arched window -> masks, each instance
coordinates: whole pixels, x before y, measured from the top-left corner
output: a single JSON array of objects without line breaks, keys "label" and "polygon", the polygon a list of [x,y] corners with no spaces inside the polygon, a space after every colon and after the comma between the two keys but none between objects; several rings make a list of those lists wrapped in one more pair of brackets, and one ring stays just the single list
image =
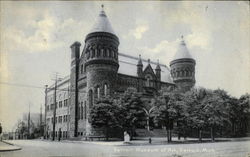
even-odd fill
[{"label": "arched window", "polygon": [[97,97],[99,100],[100,96],[100,87],[97,87]]},{"label": "arched window", "polygon": [[83,64],[81,64],[81,68],[80,71],[81,69],[81,74],[83,74]]},{"label": "arched window", "polygon": [[91,89],[89,92],[89,107],[92,107],[93,105],[93,91]]},{"label": "arched window", "polygon": [[107,53],[109,54],[107,54],[109,58],[111,57],[111,53],[110,49],[107,49]]},{"label": "arched window", "polygon": [[104,87],[104,96],[107,96],[107,84],[105,82]]},{"label": "arched window", "polygon": [[147,87],[151,87],[152,86],[152,82],[151,84],[152,77],[149,75],[147,75],[146,78],[146,85]]},{"label": "arched window", "polygon": [[101,52],[100,56],[101,55],[102,58],[104,55],[104,49],[102,47]]},{"label": "arched window", "polygon": [[95,49],[94,49],[91,54],[91,58],[94,58],[95,56]]},{"label": "arched window", "polygon": [[84,118],[86,121],[87,117],[87,111],[86,100],[84,103]]},{"label": "arched window", "polygon": [[87,59],[91,58],[90,57],[90,53],[93,52],[91,50],[86,52],[88,53],[85,55],[87,55]]},{"label": "arched window", "polygon": [[111,58],[114,58],[114,51],[112,49],[111,54]]},{"label": "arched window", "polygon": [[149,77],[145,78],[147,79],[146,83],[146,87],[147,85],[149,88],[150,84],[150,78]]},{"label": "arched window", "polygon": [[100,55],[100,49],[98,49],[97,53],[97,57],[101,56]]},{"label": "arched window", "polygon": [[107,50],[104,50],[103,55],[103,57],[106,57],[107,55]]}]

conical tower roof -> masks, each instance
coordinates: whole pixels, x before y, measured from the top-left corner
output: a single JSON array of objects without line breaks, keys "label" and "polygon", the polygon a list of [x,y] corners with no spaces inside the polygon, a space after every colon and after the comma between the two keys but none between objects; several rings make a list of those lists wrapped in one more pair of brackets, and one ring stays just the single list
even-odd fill
[{"label": "conical tower roof", "polygon": [[139,55],[139,59],[137,65],[138,66],[143,66],[142,62],[141,55]]},{"label": "conical tower roof", "polygon": [[115,33],[106,15],[106,14],[103,9],[104,6],[102,4],[102,10],[100,12],[95,24],[94,25],[91,30],[90,33],[99,32],[105,32],[110,33],[115,35]]},{"label": "conical tower roof", "polygon": [[159,60],[157,60],[157,65],[155,69],[157,70],[161,70],[159,62]]},{"label": "conical tower roof", "polygon": [[182,40],[180,44],[179,45],[178,49],[173,59],[174,60],[186,58],[194,59],[193,58],[189,52],[189,51],[186,46],[185,42],[183,38],[183,37],[182,35]]}]

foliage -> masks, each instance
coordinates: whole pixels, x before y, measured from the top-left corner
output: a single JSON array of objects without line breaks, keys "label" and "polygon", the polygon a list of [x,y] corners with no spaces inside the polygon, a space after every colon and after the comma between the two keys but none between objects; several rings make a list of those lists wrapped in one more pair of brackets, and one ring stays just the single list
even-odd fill
[{"label": "foliage", "polygon": [[[246,131],[247,125],[247,117],[249,116],[250,106],[250,95],[248,94],[242,95],[239,99],[232,97],[225,91],[220,89],[214,90],[210,90],[203,88],[193,88],[185,93],[182,92],[175,89],[163,89],[153,99],[142,99],[142,95],[132,88],[130,88],[125,92],[115,97],[99,100],[96,105],[93,106],[90,116],[90,121],[94,127],[105,127],[109,129],[115,128],[119,128],[130,133],[133,137],[135,128],[141,126],[145,128],[146,124],[149,130],[149,126],[154,126],[154,124],[149,125],[151,117],[155,120],[151,123],[166,127],[168,134],[168,138],[171,142],[171,129],[177,129],[178,133],[184,135],[191,130],[195,130],[199,131],[199,138],[202,139],[202,131],[210,131],[212,140],[214,140],[215,135],[220,131],[220,135],[227,134],[232,130],[234,135],[235,134],[239,133],[243,135]],[[173,127],[175,123],[177,126]]]},{"label": "foliage", "polygon": [[104,98],[100,100],[95,104],[94,104],[90,112],[90,121],[93,127],[98,128],[105,128],[106,132],[105,132],[107,139],[108,137],[108,133],[110,129],[118,128],[122,128],[122,122],[121,120],[123,119],[120,114],[120,110],[119,106],[112,102],[115,102],[110,98]]},{"label": "foliage", "polygon": [[142,102],[140,93],[137,93],[135,89],[129,88],[125,93],[121,95],[118,101],[119,106],[120,106],[121,114],[123,118],[122,122],[122,126],[123,130],[130,132],[130,135],[134,136],[134,130],[137,126],[141,125],[141,123],[143,120],[145,116],[145,112],[143,110],[143,102]]}]

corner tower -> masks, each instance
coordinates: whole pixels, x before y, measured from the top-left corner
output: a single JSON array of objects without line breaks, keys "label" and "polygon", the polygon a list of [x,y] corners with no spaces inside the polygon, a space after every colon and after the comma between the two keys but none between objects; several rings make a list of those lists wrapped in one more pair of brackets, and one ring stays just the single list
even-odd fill
[{"label": "corner tower", "polygon": [[177,51],[173,59],[170,63],[171,73],[171,75],[175,84],[176,84],[178,88],[185,92],[186,91],[187,91],[195,85],[195,68],[196,62],[190,54],[187,48],[184,40],[182,35],[182,39]]},{"label": "corner tower", "polygon": [[85,47],[83,51],[85,58],[85,64],[87,80],[87,84],[88,104],[90,108],[93,105],[94,101],[100,97],[109,95],[113,93],[116,85],[117,73],[119,67],[118,58],[118,52],[119,40],[114,32],[108,19],[103,9],[103,4],[100,12],[96,22],[93,28],[90,32],[85,39]]}]

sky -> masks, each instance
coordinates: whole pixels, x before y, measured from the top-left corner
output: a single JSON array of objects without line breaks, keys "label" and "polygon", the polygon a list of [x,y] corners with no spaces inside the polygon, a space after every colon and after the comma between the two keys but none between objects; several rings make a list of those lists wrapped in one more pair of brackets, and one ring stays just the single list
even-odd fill
[{"label": "sky", "polygon": [[[149,58],[153,61],[160,60],[160,62],[168,66],[176,51],[181,39],[182,34],[190,52],[196,61],[196,86],[212,89],[220,88],[225,90],[232,96],[239,97],[243,94],[250,93],[250,17],[249,2],[243,1],[179,1],[175,2],[171,1],[157,1],[153,2],[149,1],[138,2],[126,1],[96,1],[92,2],[80,1],[0,1],[0,38],[0,121],[5,131],[12,131],[15,127],[17,120],[21,118],[24,112],[28,112],[30,104],[30,112],[40,112],[40,106],[44,106],[44,86],[47,84],[51,85],[53,82],[52,78],[57,71],[61,77],[69,75],[70,69],[70,45],[75,41],[80,41],[83,46],[85,37],[91,29],[101,9],[101,5],[104,4],[104,9],[113,28],[120,40],[119,52],[135,56],[142,55],[142,58],[148,59]],[[21,84],[35,86],[39,88],[22,87],[10,85],[11,84]]]}]

